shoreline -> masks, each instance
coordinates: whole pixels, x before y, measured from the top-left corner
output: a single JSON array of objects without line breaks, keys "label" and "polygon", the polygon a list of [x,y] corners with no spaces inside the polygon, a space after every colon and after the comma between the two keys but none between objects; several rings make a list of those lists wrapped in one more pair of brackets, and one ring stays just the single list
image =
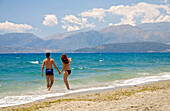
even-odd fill
[{"label": "shoreline", "polygon": [[[113,81],[109,86],[109,84],[97,87],[84,88],[80,89],[74,89],[74,88],[68,91],[59,93],[52,92],[45,92],[45,94],[38,94],[35,96],[31,96],[27,95],[23,96],[16,96],[14,94],[14,98],[9,98],[10,99],[9,103],[8,100],[1,100],[4,101],[4,105],[1,105],[0,108],[7,107],[20,106],[18,105],[33,103],[31,102],[41,101],[45,100],[49,98],[59,98],[68,97],[76,95],[90,94],[103,92],[106,91],[114,90],[129,87],[142,85],[149,84],[155,82],[170,80],[170,75],[166,75],[168,74],[166,73],[162,75],[146,76],[142,77],[142,76],[137,78],[133,78]],[[16,97],[16,100],[15,98]]]},{"label": "shoreline", "polygon": [[[91,108],[86,110],[128,110],[130,110],[125,108],[136,109],[142,110],[148,109],[152,109],[157,108],[157,103],[162,105],[160,109],[164,108],[170,110],[170,106],[166,104],[170,103],[170,80],[167,80],[163,81],[159,81],[142,84],[131,86],[122,87],[109,89],[99,90],[87,92],[68,94],[64,96],[58,97],[53,97],[47,98],[43,100],[38,100],[30,103],[13,106],[6,107],[2,108],[0,108],[0,110],[5,111],[16,110],[39,110],[46,111],[51,110],[55,107],[56,110],[72,110],[82,110],[85,108]],[[133,106],[133,104],[130,105],[130,100],[132,100],[133,99],[138,103],[142,104],[144,105],[139,105]],[[145,104],[145,101],[150,99],[151,96],[153,100]],[[148,107],[148,106],[143,109],[144,107],[145,106],[150,104],[151,103],[152,103],[151,107]],[[122,107],[125,109],[120,109],[122,108],[121,103],[123,103],[125,102],[124,106]],[[98,105],[101,107],[94,107],[90,104],[94,104],[94,106]],[[108,105],[105,109],[104,107],[107,103]],[[121,101],[120,104],[117,104],[118,101]],[[112,109],[107,109],[107,107],[109,107]],[[130,98],[128,102],[127,98]],[[140,95],[139,97],[135,95]],[[158,99],[160,102],[158,103]],[[144,99],[143,101],[141,100]]]}]

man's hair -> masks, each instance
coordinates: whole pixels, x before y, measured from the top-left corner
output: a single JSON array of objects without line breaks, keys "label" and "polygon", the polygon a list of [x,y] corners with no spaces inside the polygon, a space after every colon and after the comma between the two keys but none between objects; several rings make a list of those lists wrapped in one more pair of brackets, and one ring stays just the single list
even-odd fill
[{"label": "man's hair", "polygon": [[46,57],[48,58],[50,56],[50,52],[46,52]]}]

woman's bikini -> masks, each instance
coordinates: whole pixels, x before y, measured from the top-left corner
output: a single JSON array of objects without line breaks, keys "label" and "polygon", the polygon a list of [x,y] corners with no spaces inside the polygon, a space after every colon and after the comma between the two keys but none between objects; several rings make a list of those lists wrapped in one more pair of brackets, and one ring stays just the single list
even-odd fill
[{"label": "woman's bikini", "polygon": [[[67,71],[69,75],[71,74],[71,70],[64,70]],[[65,65],[68,65],[69,68],[69,64],[70,64],[68,60],[68,63]]]}]

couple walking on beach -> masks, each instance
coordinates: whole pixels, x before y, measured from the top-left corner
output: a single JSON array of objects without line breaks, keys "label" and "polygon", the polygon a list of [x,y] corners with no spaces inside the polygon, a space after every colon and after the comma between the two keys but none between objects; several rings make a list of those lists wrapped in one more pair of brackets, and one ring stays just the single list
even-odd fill
[{"label": "couple walking on beach", "polygon": [[71,58],[67,58],[67,55],[66,54],[62,54],[61,58],[63,66],[61,71],[59,71],[59,70],[55,63],[54,59],[50,58],[50,53],[48,52],[47,51],[46,56],[47,58],[43,60],[42,68],[41,69],[41,75],[43,78],[44,65],[46,68],[46,74],[45,72],[46,76],[47,85],[47,89],[49,92],[53,84],[54,78],[54,76],[52,64],[58,72],[59,76],[64,70],[63,79],[65,84],[68,90],[70,89],[69,86],[67,79],[68,77],[71,73],[70,65],[71,61]]}]

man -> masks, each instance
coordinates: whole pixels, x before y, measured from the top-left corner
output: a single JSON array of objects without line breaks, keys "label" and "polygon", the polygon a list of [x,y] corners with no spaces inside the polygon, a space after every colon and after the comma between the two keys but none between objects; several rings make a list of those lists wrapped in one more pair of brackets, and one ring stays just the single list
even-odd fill
[{"label": "man", "polygon": [[[43,60],[43,62],[41,70],[41,76],[43,77],[44,64],[46,67],[46,75],[47,87],[47,91],[51,91],[50,90],[53,84],[54,78],[53,67],[52,66],[53,64],[55,68],[60,74],[60,72],[54,61],[55,60],[50,58],[50,53],[48,52],[47,51],[46,56],[47,58]],[[49,79],[51,82],[51,84],[49,84]]]}]

